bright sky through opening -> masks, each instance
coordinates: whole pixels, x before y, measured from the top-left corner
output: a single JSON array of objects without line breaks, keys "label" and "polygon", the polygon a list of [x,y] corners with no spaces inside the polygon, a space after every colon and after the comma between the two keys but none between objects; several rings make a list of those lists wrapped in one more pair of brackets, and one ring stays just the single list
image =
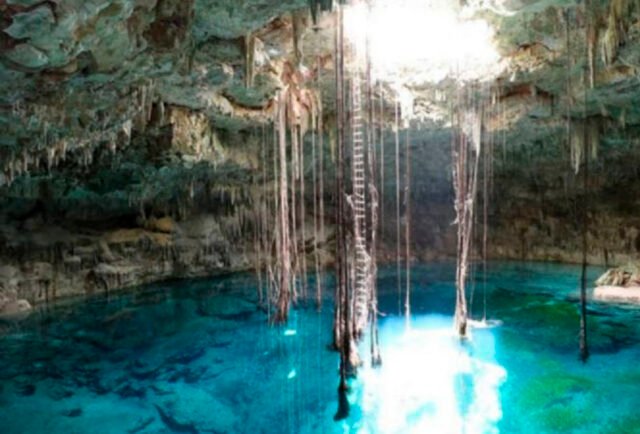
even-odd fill
[{"label": "bright sky through opening", "polygon": [[371,61],[376,78],[392,82],[438,82],[447,77],[462,81],[491,79],[502,70],[501,59],[495,47],[493,29],[484,20],[464,19],[461,15],[466,11],[461,11],[453,0],[374,0],[370,12],[362,2],[348,7],[345,13],[346,36],[356,45],[358,53],[363,54],[367,32],[370,38]]}]

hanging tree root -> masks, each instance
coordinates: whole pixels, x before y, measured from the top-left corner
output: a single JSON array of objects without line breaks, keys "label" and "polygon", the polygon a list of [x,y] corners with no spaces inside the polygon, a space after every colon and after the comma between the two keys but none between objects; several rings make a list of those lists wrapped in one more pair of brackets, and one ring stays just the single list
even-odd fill
[{"label": "hanging tree root", "polygon": [[482,113],[472,109],[462,120],[460,114],[458,120],[461,131],[454,136],[452,145],[453,179],[455,194],[455,206],[458,229],[457,248],[456,291],[455,328],[458,335],[462,338],[468,337],[468,315],[466,295],[466,287],[473,230],[475,198],[477,191],[477,179],[481,146],[482,124]]},{"label": "hanging tree root", "polygon": [[348,387],[345,381],[341,381],[338,387],[338,410],[334,416],[334,420],[337,421],[346,419],[349,415],[350,409],[350,405],[347,396],[348,391]]}]

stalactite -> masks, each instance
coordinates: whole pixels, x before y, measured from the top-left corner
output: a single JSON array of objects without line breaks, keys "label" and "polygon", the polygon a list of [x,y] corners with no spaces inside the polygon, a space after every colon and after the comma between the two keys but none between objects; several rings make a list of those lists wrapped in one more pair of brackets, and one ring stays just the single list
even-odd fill
[{"label": "stalactite", "polygon": [[592,90],[595,86],[596,76],[596,53],[598,38],[598,27],[595,21],[594,13],[591,9],[589,0],[585,0],[584,6],[585,8],[586,23],[585,30],[585,40],[587,47],[587,60],[589,67],[589,86]]},{"label": "stalactite", "polygon": [[571,164],[576,175],[579,171],[582,160],[585,146],[585,136],[583,132],[585,130],[584,125],[580,124],[574,124],[570,131],[571,133],[570,140],[570,144]]},{"label": "stalactite", "polygon": [[127,143],[127,146],[129,146],[131,142],[132,127],[133,125],[133,124],[130,118],[122,124],[122,131],[125,135]]},{"label": "stalactite", "polygon": [[570,136],[570,150],[571,166],[577,175],[584,158],[587,158],[593,161],[597,160],[598,156],[598,151],[600,140],[599,121],[592,119],[587,119],[580,121],[574,121],[571,123]]},{"label": "stalactite", "polygon": [[633,0],[611,0],[606,18],[606,27],[601,41],[602,53],[602,60],[607,67],[615,62],[618,52],[619,47],[623,45],[626,41],[629,28],[630,18],[636,2]]},{"label": "stalactite", "polygon": [[301,41],[304,31],[304,21],[307,17],[307,11],[302,10],[291,13],[293,37],[294,57],[297,66],[301,63],[303,55],[301,45]]},{"label": "stalactite", "polygon": [[573,65],[571,54],[571,42],[570,37],[571,25],[569,17],[569,10],[563,10],[563,16],[565,28],[565,48],[567,53],[566,66],[566,73],[565,80],[567,104],[566,115],[566,141],[569,148],[571,162],[575,171],[575,153],[572,135],[572,122],[571,113],[572,107],[571,84],[571,70]]},{"label": "stalactite", "polygon": [[255,65],[256,43],[256,37],[252,34],[248,34],[244,36],[245,59],[245,86],[248,88],[254,86],[255,76]]},{"label": "stalactite", "polygon": [[163,126],[165,123],[165,115],[166,117],[165,109],[165,105],[164,101],[160,100],[158,104],[159,114],[159,122],[160,126]]}]

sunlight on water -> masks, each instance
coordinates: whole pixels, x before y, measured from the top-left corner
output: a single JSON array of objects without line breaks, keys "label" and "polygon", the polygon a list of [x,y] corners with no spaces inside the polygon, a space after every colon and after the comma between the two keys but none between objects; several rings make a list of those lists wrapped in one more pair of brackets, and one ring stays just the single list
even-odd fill
[{"label": "sunlight on water", "polygon": [[[450,318],[434,315],[415,318],[411,328],[407,330],[404,319],[390,319],[381,325],[380,336],[384,363],[381,368],[373,369],[369,366],[362,370],[360,386],[363,413],[371,415],[359,431],[363,433],[395,433],[400,432],[423,433],[431,432],[444,433],[485,433],[498,432],[496,425],[502,417],[502,412],[499,388],[507,377],[507,371],[494,360],[495,343],[490,331],[477,332],[475,341],[462,343],[454,335]],[[478,351],[478,342],[483,347]]]},{"label": "sunlight on water", "polygon": [[255,279],[242,275],[146,287],[113,297],[55,306],[7,329],[0,337],[0,430],[1,434],[26,433],[124,433],[201,432],[287,434],[378,433],[533,434],[567,432],[577,434],[638,432],[640,397],[640,307],[590,303],[590,361],[585,365],[577,358],[577,285],[580,267],[521,263],[493,264],[487,280],[487,322],[471,322],[472,340],[462,344],[453,336],[454,264],[432,264],[412,269],[414,317],[411,330],[406,330],[404,318],[392,315],[397,309],[395,268],[382,271],[380,281],[380,335],[383,366],[370,369],[368,340],[364,339],[360,353],[366,364],[350,383],[351,412],[347,419],[336,423],[339,356],[328,348],[332,340],[333,302],[328,298],[320,313],[314,308],[295,308],[286,327],[270,326],[266,315],[255,306]]}]

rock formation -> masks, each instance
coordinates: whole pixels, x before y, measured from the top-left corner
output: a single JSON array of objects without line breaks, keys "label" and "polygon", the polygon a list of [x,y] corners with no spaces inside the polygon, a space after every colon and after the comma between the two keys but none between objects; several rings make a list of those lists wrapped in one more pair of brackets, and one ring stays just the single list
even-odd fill
[{"label": "rock formation", "polygon": [[[333,119],[332,18],[321,14],[314,25],[305,0],[8,0],[0,3],[0,310],[23,310],[27,305],[71,295],[90,294],[162,279],[205,275],[249,267],[253,200],[262,139],[272,133],[269,126],[271,102],[279,87],[283,65],[292,60],[306,73],[318,66],[328,138]],[[573,169],[585,135],[593,141],[593,167],[589,190],[589,262],[601,264],[623,264],[640,252],[638,187],[640,107],[636,102],[640,96],[640,7],[633,0],[577,3],[557,0],[510,0],[491,3],[475,13],[492,24],[505,68],[500,76],[482,88],[488,113],[485,135],[495,144],[490,210],[490,257],[579,262],[581,257],[578,215],[586,199]],[[449,177],[451,129],[448,108],[458,85],[449,79],[435,84],[407,80],[402,89],[421,128],[412,134],[413,182],[414,253],[420,258],[431,259],[454,255],[453,194]],[[390,124],[393,118],[394,91],[384,83],[376,93]],[[382,258],[393,258],[393,218],[387,218],[380,249]],[[383,203],[392,217],[392,201]],[[390,152],[387,173],[392,173]]]}]

